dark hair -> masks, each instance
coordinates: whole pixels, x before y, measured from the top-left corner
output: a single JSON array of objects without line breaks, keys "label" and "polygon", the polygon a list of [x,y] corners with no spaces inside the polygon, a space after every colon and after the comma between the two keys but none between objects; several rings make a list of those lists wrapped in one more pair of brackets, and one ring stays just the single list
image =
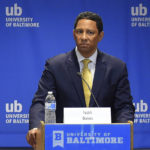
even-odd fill
[{"label": "dark hair", "polygon": [[103,23],[101,17],[95,13],[87,11],[88,12],[81,12],[77,17],[74,24],[74,30],[76,28],[77,24],[80,19],[88,19],[96,22],[96,24],[99,34],[102,30],[103,32]]}]

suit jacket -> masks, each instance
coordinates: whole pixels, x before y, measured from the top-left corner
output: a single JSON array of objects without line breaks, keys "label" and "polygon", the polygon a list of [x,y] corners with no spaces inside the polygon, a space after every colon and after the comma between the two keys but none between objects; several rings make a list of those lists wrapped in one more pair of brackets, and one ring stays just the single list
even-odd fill
[{"label": "suit jacket", "polygon": [[[53,91],[56,98],[57,107],[56,112],[56,119],[58,123],[63,122],[63,107],[86,107],[83,90],[81,77],[76,74],[80,71],[75,49],[70,52],[56,56],[48,60],[47,61],[41,79],[40,78],[38,89],[33,99],[30,109],[29,129],[36,127],[40,124],[40,120],[44,120],[44,102],[48,91]],[[130,93],[130,89],[126,64],[120,60],[114,57],[104,53],[98,50],[98,53],[93,84],[92,91],[100,107],[111,107],[112,118],[112,122],[126,122],[129,120],[134,120],[134,107],[132,103],[132,97]],[[91,97],[90,103],[89,107],[97,107],[94,101],[92,95]]]}]

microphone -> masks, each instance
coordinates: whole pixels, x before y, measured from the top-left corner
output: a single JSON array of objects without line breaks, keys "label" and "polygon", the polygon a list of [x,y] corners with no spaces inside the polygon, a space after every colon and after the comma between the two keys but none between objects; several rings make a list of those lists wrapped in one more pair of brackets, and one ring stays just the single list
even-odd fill
[{"label": "microphone", "polygon": [[77,75],[81,77],[81,78],[86,84],[95,102],[98,108],[99,107],[100,107],[91,89],[89,85],[85,79],[83,78],[81,73],[79,72],[77,72]]}]

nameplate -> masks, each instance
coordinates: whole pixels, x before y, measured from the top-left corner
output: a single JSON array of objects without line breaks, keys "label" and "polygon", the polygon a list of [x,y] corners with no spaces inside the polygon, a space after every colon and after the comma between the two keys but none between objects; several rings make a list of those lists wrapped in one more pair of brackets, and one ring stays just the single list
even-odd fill
[{"label": "nameplate", "polygon": [[107,123],[111,123],[111,111],[109,107],[103,107],[99,108],[91,107],[93,108],[89,107],[91,108],[64,108],[64,123],[67,124],[96,124]]}]

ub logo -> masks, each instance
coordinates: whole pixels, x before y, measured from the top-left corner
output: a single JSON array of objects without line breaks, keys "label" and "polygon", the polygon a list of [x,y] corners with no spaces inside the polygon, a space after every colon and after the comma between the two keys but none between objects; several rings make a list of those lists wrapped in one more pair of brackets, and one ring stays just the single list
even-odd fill
[{"label": "ub logo", "polygon": [[148,104],[143,102],[143,100],[139,100],[141,101],[138,103],[133,103],[136,109],[135,112],[147,112],[148,110]]},{"label": "ub logo", "polygon": [[147,14],[147,7],[146,7],[141,4],[143,3],[139,4],[139,6],[135,7],[131,7],[131,15],[134,16],[146,16]]},{"label": "ub logo", "polygon": [[60,147],[64,147],[64,132],[62,131],[53,131],[53,147],[60,146]]},{"label": "ub logo", "polygon": [[17,102],[17,100],[14,100],[14,103],[9,103],[11,104],[7,103],[6,104],[6,112],[21,112],[22,110],[22,104]]},{"label": "ub logo", "polygon": [[14,5],[15,6],[10,7],[6,7],[6,16],[21,16],[22,14],[22,9],[20,6],[19,8],[16,2]]}]

